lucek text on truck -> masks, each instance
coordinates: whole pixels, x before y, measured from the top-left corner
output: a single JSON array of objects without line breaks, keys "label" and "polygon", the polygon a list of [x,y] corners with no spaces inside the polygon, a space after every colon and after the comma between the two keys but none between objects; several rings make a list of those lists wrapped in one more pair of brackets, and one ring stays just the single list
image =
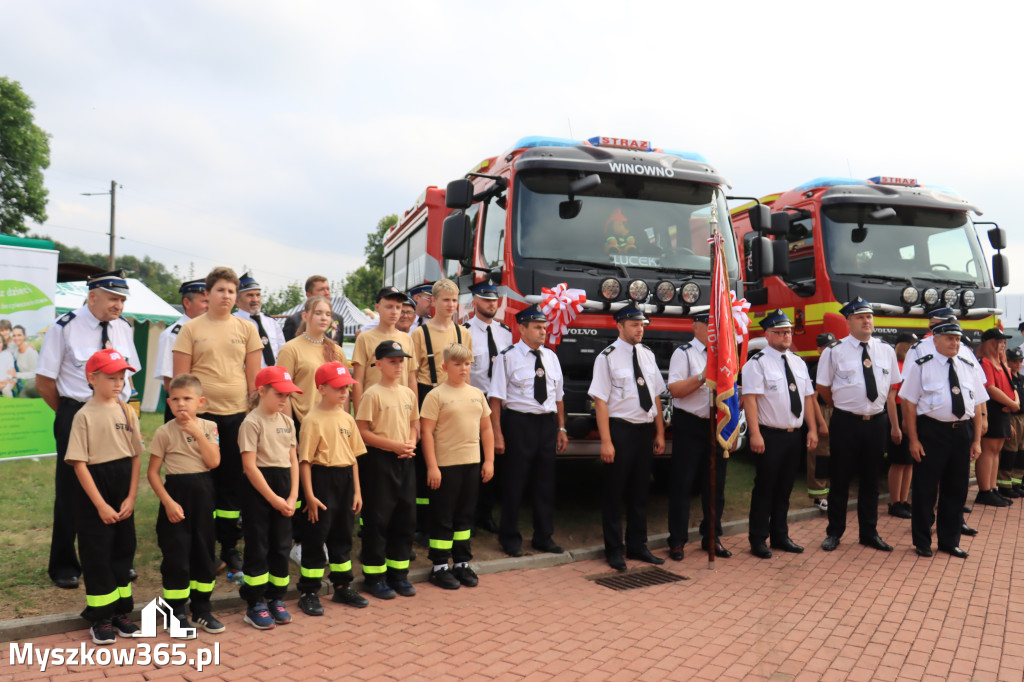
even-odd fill
[{"label": "lucek text on truck", "polygon": [[[565,377],[565,404],[572,455],[598,454],[598,443],[584,441],[594,428],[593,407],[587,393],[596,356],[618,336],[611,313],[632,299],[644,305],[650,320],[643,342],[653,349],[666,375],[672,351],[692,334],[692,314],[707,310],[710,299],[710,222],[713,206],[726,242],[727,270],[731,286],[742,296],[739,262],[724,191],[726,180],[698,154],[657,150],[647,141],[601,137],[583,141],[529,136],[516,142],[507,152],[482,162],[463,178],[450,182],[444,192],[446,207],[438,206],[442,191],[432,187],[390,234],[385,244],[385,280],[400,287],[415,283],[409,273],[413,260],[423,257],[426,264],[415,268],[414,279],[443,274],[456,278],[464,292],[474,282],[488,279],[498,285],[501,299],[498,315],[518,335],[513,314],[541,298],[543,288],[563,283],[586,292],[587,302],[556,349]],[[437,231],[440,215],[445,214],[442,236]],[[440,236],[440,254],[435,250]]]},{"label": "lucek text on truck", "polygon": [[[733,209],[733,224],[743,243],[765,232],[774,235],[774,276],[749,275],[747,294],[755,321],[779,306],[795,321],[794,346],[803,357],[817,358],[815,339],[820,332],[831,332],[841,339],[848,330],[839,308],[857,295],[874,304],[876,334],[891,343],[899,332],[926,333],[928,311],[947,306],[956,310],[967,335],[978,340],[983,330],[998,325],[995,292],[1008,283],[1008,261],[1000,251],[1006,246],[1006,232],[996,224],[974,220],[982,210],[948,189],[925,186],[909,178],[877,177],[866,180],[821,177],[785,192],[764,197],[759,201],[771,209],[770,222],[755,214],[753,203]],[[987,224],[990,244],[996,250],[990,270],[984,258],[976,229]]]}]

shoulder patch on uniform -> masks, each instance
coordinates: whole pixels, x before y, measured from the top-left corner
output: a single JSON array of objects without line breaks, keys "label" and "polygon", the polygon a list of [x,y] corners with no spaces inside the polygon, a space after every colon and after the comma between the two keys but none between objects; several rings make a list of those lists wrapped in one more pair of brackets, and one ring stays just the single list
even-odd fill
[{"label": "shoulder patch on uniform", "polygon": [[928,354],[919,358],[915,361],[917,365],[922,365],[927,362],[931,360],[934,356],[932,354]]},{"label": "shoulder patch on uniform", "polygon": [[69,312],[57,320],[57,324],[62,327],[64,326],[77,317],[73,312]]},{"label": "shoulder patch on uniform", "polygon": [[692,346],[691,342],[687,342],[682,344],[678,347],[678,350],[685,350],[683,351],[690,349]]},{"label": "shoulder patch on uniform", "polygon": [[468,322],[463,323],[462,326],[467,329],[470,329],[470,322],[466,321]]},{"label": "shoulder patch on uniform", "polygon": [[965,364],[970,367],[973,367],[975,365],[971,361],[966,359],[962,357],[960,357],[961,362]]},{"label": "shoulder patch on uniform", "polygon": [[504,323],[499,321],[497,324],[502,328],[507,331],[511,331],[510,327]]},{"label": "shoulder patch on uniform", "polygon": [[827,347],[830,348],[834,348],[840,345],[842,341],[836,340],[830,343],[829,343]]},{"label": "shoulder patch on uniform", "polygon": [[760,359],[763,355],[763,351],[759,351],[749,358],[752,360],[760,360]]},{"label": "shoulder patch on uniform", "polygon": [[122,317],[118,317],[117,320],[122,322],[131,328],[131,324],[126,318]]},{"label": "shoulder patch on uniform", "polygon": [[500,354],[504,355],[510,351],[514,348],[514,345],[510,345],[500,351]]},{"label": "shoulder patch on uniform", "polygon": [[180,324],[176,324],[175,326],[171,328],[170,333],[174,334],[178,334],[183,326]]},{"label": "shoulder patch on uniform", "polygon": [[912,344],[911,348],[917,348],[922,342],[922,340],[920,340]]},{"label": "shoulder patch on uniform", "polygon": [[610,355],[614,350],[614,345],[611,345],[607,347],[600,353],[603,355]]},{"label": "shoulder patch on uniform", "polygon": [[646,346],[647,345],[640,343],[642,344],[638,344],[643,348],[646,349],[652,352],[650,347]]}]

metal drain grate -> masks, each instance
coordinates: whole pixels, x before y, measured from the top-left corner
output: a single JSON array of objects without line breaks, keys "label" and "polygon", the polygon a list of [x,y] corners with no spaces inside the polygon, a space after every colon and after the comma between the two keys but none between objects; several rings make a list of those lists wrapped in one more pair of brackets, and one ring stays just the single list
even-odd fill
[{"label": "metal drain grate", "polygon": [[673,573],[657,567],[642,567],[612,574],[603,574],[588,576],[587,579],[592,581],[599,585],[618,591],[622,591],[657,585],[689,580],[689,577]]}]

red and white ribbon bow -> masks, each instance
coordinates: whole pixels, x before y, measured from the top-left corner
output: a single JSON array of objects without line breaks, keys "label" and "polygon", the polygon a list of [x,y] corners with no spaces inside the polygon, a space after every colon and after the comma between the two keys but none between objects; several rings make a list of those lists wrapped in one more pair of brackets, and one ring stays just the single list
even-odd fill
[{"label": "red and white ribbon bow", "polygon": [[548,336],[551,346],[557,346],[560,341],[561,336],[565,334],[568,327],[581,311],[586,300],[585,292],[580,289],[568,289],[566,283],[560,283],[554,289],[542,288],[542,296],[541,309],[549,321]]},{"label": "red and white ribbon bow", "polygon": [[751,305],[745,298],[738,300],[735,291],[731,289],[730,293],[732,309],[737,333],[737,343],[742,343],[744,339],[748,337],[748,327],[750,319],[748,315]]}]

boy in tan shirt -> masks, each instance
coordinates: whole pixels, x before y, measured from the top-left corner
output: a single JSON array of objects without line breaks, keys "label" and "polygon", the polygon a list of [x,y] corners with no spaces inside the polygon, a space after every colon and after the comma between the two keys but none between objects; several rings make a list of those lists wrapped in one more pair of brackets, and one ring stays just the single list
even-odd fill
[{"label": "boy in tan shirt", "polygon": [[[158,428],[153,437],[147,476],[150,486],[161,502],[156,527],[158,544],[162,553],[161,572],[164,598],[180,622],[184,631],[194,634],[185,615],[185,604],[190,601],[193,622],[211,634],[223,632],[226,627],[211,614],[210,598],[216,578],[213,480],[211,472],[220,462],[219,438],[217,424],[195,416],[205,405],[201,384],[195,376],[183,373],[170,381],[166,406],[174,418]],[[160,479],[161,464],[166,472],[166,481]]]},{"label": "boy in tan shirt", "polygon": [[[434,389],[426,396],[421,409],[421,436],[429,490],[429,557],[434,566],[429,581],[445,589],[457,589],[462,585],[472,587],[478,585],[478,578],[468,564],[472,557],[470,546],[479,483],[477,471],[484,483],[493,477],[493,434],[489,417],[491,412],[483,392],[468,383],[473,354],[471,348],[458,344],[452,344],[444,349],[444,366],[446,382]],[[449,557],[455,562],[451,571],[448,567]],[[480,467],[481,443],[484,461]]]},{"label": "boy in tan shirt", "polygon": [[360,333],[356,340],[352,359],[355,382],[352,389],[352,394],[357,414],[364,391],[381,381],[381,371],[374,361],[374,351],[382,342],[398,342],[405,354],[401,364],[402,371],[399,380],[403,385],[408,385],[415,366],[415,361],[412,356],[413,343],[410,335],[397,329],[396,325],[401,315],[403,304],[407,299],[406,295],[395,287],[389,286],[381,289],[376,295],[376,310],[378,314],[379,324],[375,327]]}]

